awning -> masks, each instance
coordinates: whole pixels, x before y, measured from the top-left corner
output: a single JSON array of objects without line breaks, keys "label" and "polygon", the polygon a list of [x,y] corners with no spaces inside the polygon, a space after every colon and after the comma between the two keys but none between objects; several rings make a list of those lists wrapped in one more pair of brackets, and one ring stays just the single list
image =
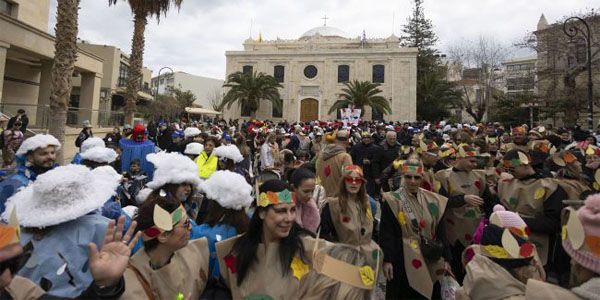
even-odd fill
[{"label": "awning", "polygon": [[187,107],[186,106],[185,111],[190,114],[210,115],[219,115],[223,113],[216,111],[204,108],[197,108],[191,107]]}]

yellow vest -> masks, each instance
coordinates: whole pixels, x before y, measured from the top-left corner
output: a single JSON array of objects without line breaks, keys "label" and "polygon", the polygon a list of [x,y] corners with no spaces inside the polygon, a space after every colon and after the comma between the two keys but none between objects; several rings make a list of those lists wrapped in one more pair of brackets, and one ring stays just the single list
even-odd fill
[{"label": "yellow vest", "polygon": [[206,179],[212,175],[216,171],[218,162],[218,158],[212,153],[209,157],[205,151],[204,151],[194,160],[198,167],[198,176],[203,179]]}]

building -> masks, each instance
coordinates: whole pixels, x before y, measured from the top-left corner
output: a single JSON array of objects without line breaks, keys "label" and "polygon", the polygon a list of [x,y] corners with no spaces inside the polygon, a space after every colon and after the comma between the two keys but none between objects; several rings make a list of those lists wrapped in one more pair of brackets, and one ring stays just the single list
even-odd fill
[{"label": "building", "polygon": [[165,94],[168,87],[174,87],[184,91],[190,90],[195,95],[196,99],[195,104],[203,107],[204,108],[213,109],[213,103],[219,103],[222,98],[224,80],[190,74],[185,72],[178,71],[173,73],[161,73],[159,77],[152,78],[151,86],[159,94]]},{"label": "building", "polygon": [[532,56],[507,60],[502,63],[504,73],[503,76],[503,89],[504,93],[510,96],[515,96],[521,94],[537,94],[535,83],[536,79],[536,69],[537,55]]},{"label": "building", "polygon": [[[82,41],[77,45],[82,49],[99,57],[103,60],[103,77],[101,82],[100,95],[100,110],[108,112],[114,117],[122,118],[124,109],[126,102],[126,89],[128,77],[129,61],[129,56],[120,49],[114,46],[106,45],[92,44],[88,42]],[[153,99],[153,93],[150,86],[152,71],[146,67],[142,68],[142,85],[138,94],[137,104],[142,105],[150,103]],[[74,108],[78,108],[81,84],[81,80],[74,80],[70,106]]]},{"label": "building", "polygon": [[[537,52],[536,68],[537,84],[536,88],[541,108],[548,122],[556,126],[581,124],[579,125],[587,125],[588,113],[587,86],[588,82],[587,55],[587,46],[580,32],[576,38],[572,39],[564,33],[562,21],[550,25],[543,14],[537,23],[537,29],[533,34],[532,40],[535,41],[535,48]],[[592,12],[585,15],[580,15],[589,25],[592,38],[591,51],[592,55],[591,59],[594,63],[600,56],[600,47],[597,42],[600,38],[600,14]],[[594,100],[597,104],[600,93],[600,70],[595,62],[592,70]],[[593,105],[595,113],[593,123],[597,126],[599,117],[598,113],[599,109],[598,105]],[[579,22],[574,22],[579,28],[585,31],[584,26]]]},{"label": "building", "polygon": [[[226,74],[231,74],[238,71],[249,72],[257,71],[272,75],[284,86],[279,90],[283,101],[283,112],[274,111],[270,102],[262,101],[255,117],[261,119],[267,119],[295,121],[324,120],[336,120],[336,113],[328,114],[329,108],[338,98],[344,83],[352,80],[369,81],[381,84],[382,95],[391,102],[392,114],[384,116],[381,112],[371,111],[370,107],[365,108],[364,119],[407,120],[416,120],[416,62],[418,50],[414,48],[400,48],[399,38],[393,35],[383,39],[367,39],[364,33],[362,37],[352,38],[340,29],[328,26],[314,28],[306,32],[296,40],[286,40],[278,39],[269,41],[248,39],[244,42],[242,51],[226,51]],[[224,114],[225,119],[233,118],[249,117],[250,113],[236,104],[229,109],[225,109]]]},{"label": "building", "polygon": [[[54,59],[55,45],[55,38],[48,33],[48,27],[50,7],[50,0],[0,0],[0,109],[4,114],[13,115],[20,108],[25,109],[30,119],[30,128],[43,128],[47,126],[51,81],[51,71]],[[103,73],[103,59],[83,49],[78,49],[74,75],[80,83],[79,93],[79,106],[82,110],[78,112],[78,119],[87,119],[96,125],[98,120],[98,114],[93,112],[99,109],[100,89]]]}]

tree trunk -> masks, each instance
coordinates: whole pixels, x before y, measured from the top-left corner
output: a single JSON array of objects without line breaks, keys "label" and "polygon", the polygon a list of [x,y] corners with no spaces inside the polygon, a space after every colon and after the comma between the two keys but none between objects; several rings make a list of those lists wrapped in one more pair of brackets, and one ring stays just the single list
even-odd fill
[{"label": "tree trunk", "polygon": [[143,53],[144,53],[145,37],[144,38],[145,27],[147,23],[146,14],[144,11],[136,11],[134,14],[134,32],[132,40],[132,47],[129,62],[129,68],[126,95],[125,118],[125,123],[132,125],[134,114],[136,110],[136,104],[138,93],[141,87],[142,81]]},{"label": "tree trunk", "polygon": [[[50,96],[50,100],[49,133],[56,137],[63,145],[65,141],[65,135],[66,115],[72,87],[72,77],[77,56],[78,12],[79,0],[63,0],[58,1],[57,12],[57,22],[55,28],[56,33],[55,50],[55,58],[51,74],[52,82]],[[63,162],[63,150],[57,152],[57,160],[58,164]]]}]

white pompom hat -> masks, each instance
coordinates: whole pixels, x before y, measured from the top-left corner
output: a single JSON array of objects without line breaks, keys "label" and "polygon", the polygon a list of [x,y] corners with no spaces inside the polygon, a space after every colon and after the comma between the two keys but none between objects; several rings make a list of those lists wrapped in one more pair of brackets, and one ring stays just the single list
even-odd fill
[{"label": "white pompom hat", "polygon": [[80,155],[83,160],[93,161],[99,163],[111,163],[115,161],[118,155],[114,150],[110,148],[100,147],[95,147],[82,152]]},{"label": "white pompom hat", "polygon": [[201,130],[195,127],[187,127],[184,131],[184,136],[186,139],[189,138],[197,136],[201,134]]},{"label": "white pompom hat", "polygon": [[91,137],[82,142],[81,147],[80,149],[82,153],[90,149],[98,147],[105,148],[106,146],[104,140],[100,138],[96,137]]},{"label": "white pompom hat", "polygon": [[39,148],[44,148],[50,146],[55,146],[58,151],[61,146],[60,142],[53,136],[49,134],[38,134],[26,139],[25,139],[17,151],[15,155],[26,155],[29,151],[33,151]]},{"label": "white pompom hat", "polygon": [[4,219],[6,219],[6,214],[16,208],[16,213],[20,224],[24,227],[42,228],[59,224],[76,219],[102,207],[104,203],[116,194],[116,189],[120,182],[121,177],[111,166],[104,166],[91,170],[84,166],[71,164],[66,166],[57,167],[38,176],[37,180],[8,199]]},{"label": "white pompom hat", "polygon": [[167,184],[173,184],[190,183],[195,187],[199,187],[200,181],[198,174],[198,167],[190,158],[179,153],[174,153],[161,152],[157,153],[147,154],[146,159],[154,165],[155,169],[153,176],[153,180],[145,185],[149,188],[155,190]]},{"label": "white pompom hat", "polygon": [[252,187],[248,184],[243,176],[237,173],[229,171],[217,171],[200,184],[200,190],[204,192],[207,198],[218,202],[222,207],[232,209],[239,210],[245,207],[249,207],[253,201],[252,193]]},{"label": "white pompom hat", "polygon": [[204,149],[203,145],[199,143],[194,142],[186,145],[186,147],[184,151],[184,154],[191,155],[199,155]]},{"label": "white pompom hat", "polygon": [[242,161],[244,159],[236,145],[223,145],[218,147],[214,150],[214,153],[217,157],[222,158],[226,158],[230,159],[234,161],[234,163],[238,163]]}]

